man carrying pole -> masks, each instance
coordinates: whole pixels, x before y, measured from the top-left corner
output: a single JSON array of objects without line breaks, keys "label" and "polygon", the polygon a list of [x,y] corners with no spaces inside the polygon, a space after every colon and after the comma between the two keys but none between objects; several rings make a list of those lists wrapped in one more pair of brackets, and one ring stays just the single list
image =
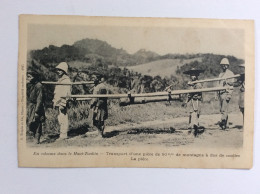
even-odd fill
[{"label": "man carrying pole", "polygon": [[[220,104],[221,120],[219,121],[219,125],[223,131],[229,128],[228,117],[228,109],[229,103],[231,99],[233,91],[233,87],[229,87],[229,89],[220,91],[218,93]],[[234,76],[234,73],[228,69],[230,64],[229,65],[229,61],[227,58],[223,58],[220,63],[222,70],[223,71],[219,74],[219,78],[223,78],[223,80],[219,81],[219,86],[224,86],[222,87],[229,86],[233,86],[234,80],[234,78],[229,78]]]},{"label": "man carrying pole", "polygon": [[[67,100],[64,98],[61,97],[71,96],[71,85],[56,85],[55,87],[53,103],[53,106],[59,111],[58,116],[58,120],[60,127],[60,134],[59,139],[63,139],[67,138],[67,134],[69,125],[68,119],[67,106]],[[59,78],[58,83],[65,84],[69,84],[71,83],[70,79],[67,74],[68,74],[68,66],[66,62],[62,62],[61,64],[60,62],[56,68],[56,71],[58,75]]]},{"label": "man carrying pole", "polygon": [[244,121],[244,101],[245,85],[245,66],[246,65],[242,64],[238,66],[241,68],[242,73],[238,79],[237,77],[237,81],[234,83],[234,87],[237,87],[242,86],[240,87],[239,98],[239,103],[238,101],[239,108],[243,116],[243,123]]},{"label": "man carrying pole", "polygon": [[[197,136],[199,128],[199,118],[201,109],[200,109],[202,98],[202,92],[197,92],[199,93],[189,93],[187,99],[183,104],[182,106],[184,107],[188,107],[188,110],[190,114],[189,117],[189,125],[190,133],[194,132],[194,135]],[[195,81],[198,80],[198,77],[200,73],[204,72],[204,70],[200,70],[193,68],[191,70],[183,72],[185,74],[186,74],[190,75],[191,81]],[[201,83],[197,83],[191,84],[187,83],[191,86],[191,89],[200,89],[202,88],[202,84]]]},{"label": "man carrying pole", "polygon": [[[107,98],[105,97],[101,97],[99,98],[93,98],[90,104],[91,111],[93,114],[94,115],[90,114],[92,118],[93,124],[98,129],[102,136],[103,138],[104,136],[105,121],[108,117]],[[95,86],[94,87],[93,94],[107,94],[107,88],[105,84],[104,83],[104,76],[103,78],[100,74],[98,77],[98,74],[95,78],[94,82]]]},{"label": "man carrying pole", "polygon": [[34,71],[28,71],[27,74],[27,104],[27,110],[28,116],[27,120],[29,129],[33,134],[33,136],[36,140],[36,143],[39,144],[40,142],[40,138],[42,134],[42,124],[45,120],[44,100],[43,93],[43,87],[41,83],[40,82],[38,73]]}]

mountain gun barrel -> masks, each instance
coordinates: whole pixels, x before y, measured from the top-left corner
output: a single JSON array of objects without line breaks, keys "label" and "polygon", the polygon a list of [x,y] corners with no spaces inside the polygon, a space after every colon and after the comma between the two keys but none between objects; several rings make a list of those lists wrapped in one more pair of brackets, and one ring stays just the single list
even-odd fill
[{"label": "mountain gun barrel", "polygon": [[210,88],[195,89],[183,90],[176,90],[169,92],[160,92],[148,93],[130,94],[97,94],[79,95],[75,95],[65,96],[61,98],[76,98],[74,99],[81,98],[79,99],[86,98],[111,98],[116,99],[120,98],[137,97],[147,97],[164,96],[175,95],[192,93],[205,92],[211,92],[224,90],[228,90],[230,88],[228,87],[214,87]]}]

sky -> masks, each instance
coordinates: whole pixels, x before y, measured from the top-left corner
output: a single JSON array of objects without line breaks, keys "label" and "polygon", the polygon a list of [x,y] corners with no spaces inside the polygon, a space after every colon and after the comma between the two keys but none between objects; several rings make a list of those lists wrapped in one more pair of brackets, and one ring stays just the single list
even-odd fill
[{"label": "sky", "polygon": [[28,50],[37,49],[41,49],[50,45],[60,46],[64,44],[72,45],[76,41],[86,38],[97,39],[105,41],[112,46],[119,49],[121,48],[132,54],[141,49],[151,50],[161,55],[170,53],[175,54],[210,53],[228,55],[232,55],[240,58],[244,58],[244,31],[239,29],[211,28],[187,28],[165,27],[138,27],[116,26],[88,26],[62,25],[30,24],[28,27]]}]

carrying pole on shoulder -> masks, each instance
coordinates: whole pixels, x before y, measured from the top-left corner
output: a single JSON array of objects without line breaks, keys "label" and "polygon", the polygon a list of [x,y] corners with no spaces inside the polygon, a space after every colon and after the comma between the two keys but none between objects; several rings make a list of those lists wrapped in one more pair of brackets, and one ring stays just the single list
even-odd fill
[{"label": "carrying pole on shoulder", "polygon": [[230,77],[224,78],[218,78],[208,79],[202,80],[192,81],[188,83],[190,85],[198,83],[212,82],[217,81],[226,80],[240,77],[242,75],[238,74]]}]

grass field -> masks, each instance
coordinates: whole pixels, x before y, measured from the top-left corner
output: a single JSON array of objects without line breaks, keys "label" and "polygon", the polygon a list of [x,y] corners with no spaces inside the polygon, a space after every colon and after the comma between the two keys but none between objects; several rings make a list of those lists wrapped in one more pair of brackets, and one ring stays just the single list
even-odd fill
[{"label": "grass field", "polygon": [[176,71],[178,66],[180,67],[185,64],[188,63],[190,63],[194,61],[199,61],[199,63],[202,59],[198,57],[197,58],[189,59],[163,59],[147,63],[139,65],[126,67],[129,69],[146,75],[155,76],[159,75],[162,77],[174,75]]},{"label": "grass field", "polygon": [[105,128],[106,138],[102,138],[98,131],[94,131],[85,133],[70,133],[69,138],[61,141],[56,141],[57,135],[44,135],[41,141],[41,144],[34,144],[31,137],[28,137],[27,141],[29,146],[42,148],[43,147],[59,148],[60,147],[101,147],[143,147],[148,146],[151,150],[153,146],[165,148],[166,147],[175,147],[182,146],[194,148],[199,148],[204,147],[210,148],[219,147],[224,148],[233,147],[237,148],[243,146],[243,128],[241,119],[242,115],[238,113],[231,113],[229,116],[232,123],[228,131],[219,130],[218,126],[214,125],[218,120],[219,114],[207,115],[202,115],[200,119],[200,124],[206,127],[205,131],[195,138],[193,134],[190,134],[185,126],[187,126],[187,117],[181,117],[157,121],[142,122],[134,125],[128,124],[123,124],[115,126],[108,126]]},{"label": "grass field", "polygon": [[[119,100],[112,100],[108,102],[109,117],[106,121],[106,126],[116,126],[124,124],[138,124],[144,122],[158,120],[164,120],[174,118],[184,117],[188,117],[189,114],[186,108],[181,107],[182,102],[178,101],[172,101],[169,105],[169,102],[158,102],[152,103],[131,105],[123,107],[119,106]],[[88,121],[89,106],[88,102],[81,102],[71,106],[68,111],[69,117],[69,121],[70,125],[69,127],[70,133],[81,134],[87,132],[89,129],[89,119]],[[44,135],[59,135],[59,125],[57,119],[57,111],[50,108],[46,110],[46,121],[44,124],[44,129],[43,131]],[[215,114],[219,113],[219,102],[214,99],[214,93],[208,93],[204,95],[204,100],[202,104],[202,108],[201,115],[208,115]],[[238,99],[237,90],[235,90],[229,108],[229,112],[239,112],[238,105]]]},{"label": "grass field", "polygon": [[205,131],[195,139],[193,135],[188,133],[188,113],[186,108],[181,107],[182,102],[177,101],[167,102],[160,102],[143,104],[139,104],[127,106],[119,107],[119,100],[111,100],[108,104],[109,116],[106,122],[106,126],[105,130],[106,138],[102,138],[96,129],[90,127],[88,118],[89,106],[87,102],[82,102],[71,106],[68,112],[70,125],[68,134],[69,138],[61,141],[56,140],[59,136],[59,127],[57,119],[57,111],[53,109],[46,109],[46,121],[43,127],[43,135],[41,139],[41,144],[34,144],[31,136],[27,135],[27,142],[29,147],[85,147],[94,147],[105,146],[103,147],[120,146],[126,147],[133,146],[157,146],[170,147],[174,146],[213,147],[241,147],[243,144],[243,123],[242,116],[238,108],[238,99],[237,90],[235,90],[229,107],[230,125],[230,131],[221,131],[216,123],[220,118],[219,109],[219,102],[214,100],[214,93],[208,93],[204,95],[204,101],[202,104],[202,108],[200,120],[200,124],[205,127]]}]

